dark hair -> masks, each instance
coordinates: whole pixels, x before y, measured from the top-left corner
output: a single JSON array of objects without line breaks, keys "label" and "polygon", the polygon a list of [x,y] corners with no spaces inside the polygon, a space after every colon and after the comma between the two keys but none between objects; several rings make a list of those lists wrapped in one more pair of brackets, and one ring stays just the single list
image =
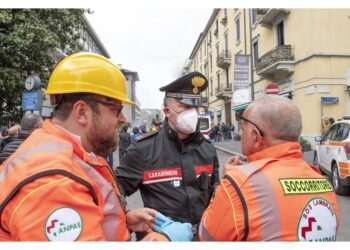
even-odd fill
[{"label": "dark hair", "polygon": [[330,117],[329,119],[329,123],[332,124],[335,122],[334,118]]},{"label": "dark hair", "polygon": [[53,117],[55,117],[61,120],[66,121],[69,116],[75,103],[80,100],[86,102],[92,109],[96,114],[99,114],[99,109],[98,111],[97,103],[93,101],[93,97],[97,95],[86,93],[77,93],[75,94],[70,94],[56,95],[56,104],[54,113]]},{"label": "dark hair", "polygon": [[133,131],[134,134],[139,133],[139,128],[135,127],[134,126]]},{"label": "dark hair", "polygon": [[122,128],[124,132],[127,132],[128,128],[128,126],[123,126]]}]

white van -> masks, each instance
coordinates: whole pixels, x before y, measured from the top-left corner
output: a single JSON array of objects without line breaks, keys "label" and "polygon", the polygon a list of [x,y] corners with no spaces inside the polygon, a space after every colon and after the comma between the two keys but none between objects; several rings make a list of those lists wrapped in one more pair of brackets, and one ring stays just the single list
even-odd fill
[{"label": "white van", "polygon": [[204,136],[205,138],[209,140],[209,133],[211,129],[211,118],[209,114],[200,114],[199,117],[199,125],[200,131]]}]

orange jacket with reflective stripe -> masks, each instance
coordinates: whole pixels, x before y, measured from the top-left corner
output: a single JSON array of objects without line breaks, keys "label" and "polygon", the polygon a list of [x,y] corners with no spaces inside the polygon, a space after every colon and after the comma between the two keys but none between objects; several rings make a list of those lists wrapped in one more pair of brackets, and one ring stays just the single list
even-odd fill
[{"label": "orange jacket with reflective stripe", "polygon": [[320,175],[310,168],[308,164],[302,160],[302,153],[298,142],[286,142],[263,150],[248,157],[249,164],[240,166],[234,166],[229,169],[217,188],[209,206],[205,211],[202,217],[199,229],[199,238],[203,241],[314,241],[334,241],[339,223],[339,212],[335,194],[330,183]]},{"label": "orange jacket with reflective stripe", "polygon": [[87,241],[125,241],[130,239],[129,231],[126,227],[126,218],[120,195],[113,172],[104,159],[98,156],[96,161],[68,134],[54,125],[50,120],[46,120],[40,129],[35,130],[31,135],[10,158],[1,165],[0,172],[0,241],[36,241],[59,240],[68,241],[72,240]]}]

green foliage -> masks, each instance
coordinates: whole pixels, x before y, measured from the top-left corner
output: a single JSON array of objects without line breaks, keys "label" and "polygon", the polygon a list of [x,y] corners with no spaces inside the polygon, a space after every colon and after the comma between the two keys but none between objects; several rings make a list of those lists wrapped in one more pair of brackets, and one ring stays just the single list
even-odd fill
[{"label": "green foliage", "polygon": [[14,120],[18,121],[22,115],[20,110],[21,102],[21,95],[24,90],[24,80],[32,71],[40,77],[42,82],[47,82],[49,76],[57,61],[56,55],[57,49],[68,54],[83,50],[79,42],[80,35],[79,31],[83,28],[85,24],[82,19],[82,14],[88,11],[81,9],[1,9],[0,12],[0,109],[0,117],[7,113],[12,115]]}]

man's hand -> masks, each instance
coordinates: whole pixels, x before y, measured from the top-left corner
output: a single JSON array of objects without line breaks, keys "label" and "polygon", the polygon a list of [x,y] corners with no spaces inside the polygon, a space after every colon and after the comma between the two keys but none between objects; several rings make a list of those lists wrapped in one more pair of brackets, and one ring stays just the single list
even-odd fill
[{"label": "man's hand", "polygon": [[132,231],[139,232],[148,231],[152,228],[153,228],[155,220],[156,210],[148,208],[140,208],[133,210],[129,211],[126,215],[126,220],[128,229]]},{"label": "man's hand", "polygon": [[193,237],[192,229],[192,225],[189,223],[185,223],[175,222],[158,212],[156,214],[156,218],[154,228],[155,231],[162,233],[168,236],[168,238],[172,241],[191,241]]},{"label": "man's hand", "polygon": [[223,168],[222,176],[225,176],[226,172],[231,168],[238,165],[243,165],[243,163],[241,159],[240,159],[241,157],[237,155],[231,157],[224,163]]}]

